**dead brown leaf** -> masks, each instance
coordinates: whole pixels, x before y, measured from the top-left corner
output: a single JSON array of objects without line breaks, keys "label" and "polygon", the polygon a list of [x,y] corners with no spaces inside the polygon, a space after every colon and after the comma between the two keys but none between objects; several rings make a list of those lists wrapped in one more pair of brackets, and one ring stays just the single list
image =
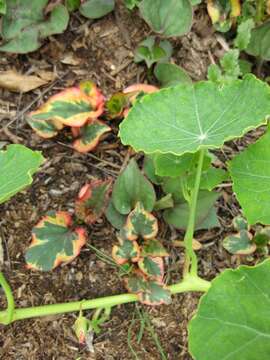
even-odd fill
[{"label": "dead brown leaf", "polygon": [[14,70],[10,70],[6,71],[0,71],[0,87],[7,89],[11,91],[25,93],[40,87],[48,83],[50,80],[45,79],[34,75],[25,75],[21,74]]}]

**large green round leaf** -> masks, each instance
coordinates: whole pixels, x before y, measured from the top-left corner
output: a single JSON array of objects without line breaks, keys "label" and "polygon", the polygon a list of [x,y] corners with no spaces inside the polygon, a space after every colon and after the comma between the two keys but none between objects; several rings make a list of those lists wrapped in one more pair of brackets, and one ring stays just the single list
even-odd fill
[{"label": "large green round leaf", "polygon": [[270,261],[267,260],[256,267],[241,266],[236,270],[226,270],[213,281],[211,286],[207,293],[201,299],[197,314],[192,320],[189,326],[189,349],[195,360],[268,360],[270,357],[270,289],[269,285],[270,279]]},{"label": "large green round leaf", "polygon": [[202,147],[211,148],[218,148],[227,140],[242,136],[246,132],[266,122],[266,118],[270,113],[270,87],[250,74],[243,80],[236,80],[222,86],[208,81],[199,82],[193,85],[181,84],[175,87],[162,90],[153,94],[144,96],[141,101],[137,101],[125,120],[120,124],[120,136],[123,144],[130,145],[137,151],[141,150],[147,153],[159,152],[164,153],[173,153],[178,156],[186,152],[194,152]]},{"label": "large green round leaf", "polygon": [[233,189],[240,203],[244,213],[249,223],[254,224],[258,222],[265,224],[270,224],[270,165],[270,129],[268,129],[267,133],[258,141],[254,144],[249,146],[246,150],[235,157],[229,164],[229,169],[233,182]]},{"label": "large green round leaf", "polygon": [[189,31],[192,23],[192,7],[189,0],[143,0],[139,6],[141,14],[144,19],[151,27],[155,31],[163,34],[167,36],[181,36]]}]

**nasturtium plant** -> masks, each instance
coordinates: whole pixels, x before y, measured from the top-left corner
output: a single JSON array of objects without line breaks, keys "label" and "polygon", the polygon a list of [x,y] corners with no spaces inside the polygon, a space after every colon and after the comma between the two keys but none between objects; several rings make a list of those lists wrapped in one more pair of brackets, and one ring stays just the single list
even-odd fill
[{"label": "nasturtium plant", "polygon": [[6,201],[23,189],[31,184],[33,180],[32,175],[37,171],[44,161],[42,154],[38,151],[33,151],[22,145],[16,144],[8,145],[6,150],[0,150],[0,166],[1,170],[0,177],[0,204]]},{"label": "nasturtium plant", "polygon": [[47,0],[8,0],[7,2],[3,3],[6,7],[2,18],[1,33],[4,43],[0,47],[0,51],[15,53],[26,53],[34,51],[42,45],[42,40],[50,35],[62,33],[67,28],[69,19],[69,14],[65,6],[61,4],[56,5],[51,12],[48,19],[45,18],[44,11],[49,1]]},{"label": "nasturtium plant", "polygon": [[192,7],[189,0],[142,0],[139,5],[140,12],[142,17],[150,26],[154,31],[162,34],[169,37],[174,36],[180,36],[186,33],[190,30],[192,23]]},{"label": "nasturtium plant", "polygon": [[269,309],[270,287],[269,289],[270,273],[270,261],[267,260],[262,263],[254,267],[242,266],[235,270],[226,270],[212,281],[212,285],[208,291],[201,299],[197,313],[192,320],[189,326],[189,350],[195,360],[215,360],[220,359],[243,360],[268,359],[270,351],[270,330]]},{"label": "nasturtium plant", "polygon": [[59,211],[57,212],[51,211],[39,221],[32,231],[32,242],[26,253],[25,257],[29,268],[44,271],[48,271],[53,269],[62,263],[67,263],[73,260],[80,253],[81,249],[85,244],[87,240],[87,235],[85,229],[81,227],[72,228],[72,216],[67,212]]}]

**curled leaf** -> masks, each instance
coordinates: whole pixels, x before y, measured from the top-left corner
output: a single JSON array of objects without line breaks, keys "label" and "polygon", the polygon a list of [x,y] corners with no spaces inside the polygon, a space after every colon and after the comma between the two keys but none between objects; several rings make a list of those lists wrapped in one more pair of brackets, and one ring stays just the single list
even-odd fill
[{"label": "curled leaf", "polygon": [[103,122],[99,120],[95,119],[91,120],[89,120],[87,124],[80,129],[80,137],[76,140],[74,141],[73,145],[74,149],[78,151],[78,152],[85,153],[93,150],[98,144],[100,140],[101,136],[107,132],[111,131],[111,128]]},{"label": "curled leaf", "polygon": [[98,220],[102,216],[105,211],[108,204],[112,180],[101,181],[103,180],[92,180],[90,183],[83,186],[79,193],[78,198],[75,203],[75,212],[77,217],[82,220],[87,224],[92,224]]},{"label": "curled leaf", "polygon": [[152,239],[157,235],[158,231],[158,223],[156,218],[149,212],[145,210],[142,204],[138,201],[135,208],[128,216],[127,221],[125,227],[127,238],[131,240],[136,240],[141,235],[145,240]]},{"label": "curled leaf", "polygon": [[85,228],[78,227],[73,230],[72,227],[72,218],[68,212],[59,211],[57,212],[53,211],[46,214],[32,230],[32,242],[26,253],[25,257],[29,268],[44,271],[48,271],[54,269],[62,263],[67,263],[72,261],[75,257],[79,255],[81,249],[87,241]]}]

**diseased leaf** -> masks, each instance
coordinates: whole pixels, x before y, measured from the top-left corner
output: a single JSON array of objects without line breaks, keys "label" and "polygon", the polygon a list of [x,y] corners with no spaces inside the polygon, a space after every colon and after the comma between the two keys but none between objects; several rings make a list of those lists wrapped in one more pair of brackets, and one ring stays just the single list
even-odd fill
[{"label": "diseased leaf", "polygon": [[158,232],[158,224],[157,220],[151,213],[146,211],[143,206],[139,201],[136,205],[134,210],[128,215],[126,224],[124,228],[125,229],[127,238],[131,240],[136,240],[140,236],[144,238],[145,240],[154,238]]},{"label": "diseased leaf", "polygon": [[241,153],[235,156],[234,159],[229,162],[229,169],[233,182],[233,189],[242,208],[243,212],[247,219],[249,224],[261,223],[264,224],[270,224],[270,209],[269,205],[270,199],[270,169],[269,165],[270,149],[270,129],[268,129],[266,134],[259,139],[256,143],[251,145]]},{"label": "diseased leaf", "polygon": [[262,263],[254,267],[242,266],[235,270],[226,270],[214,279],[210,288],[206,294],[201,298],[197,313],[191,321],[189,325],[189,349],[192,356],[197,360],[215,360],[219,359],[242,360],[247,360],[268,359],[270,351],[270,332],[269,307],[270,289],[269,285],[270,279],[270,261],[267,260]]},{"label": "diseased leaf", "polygon": [[137,151],[143,151],[147,153],[159,152],[180,155],[187,152],[195,152],[201,148],[216,148],[222,146],[225,141],[241,136],[249,130],[266,123],[266,119],[270,112],[270,93],[267,85],[251,75],[247,75],[243,80],[236,80],[221,86],[209,81],[198,82],[193,85],[181,84],[171,88],[163,89],[154,94],[147,95],[133,106],[127,117],[120,125],[120,136],[123,144],[132,146]]},{"label": "diseased leaf", "polygon": [[228,236],[223,240],[223,246],[226,250],[232,254],[243,255],[247,255],[251,254],[256,251],[256,246],[252,241],[252,236],[249,232],[245,230],[241,230],[239,233]]},{"label": "diseased leaf", "polygon": [[112,255],[113,258],[117,264],[122,265],[126,263],[130,260],[133,262],[137,262],[139,260],[140,254],[140,248],[136,241],[123,240],[121,245],[117,247],[117,245],[113,246]]},{"label": "diseased leaf", "polygon": [[44,161],[43,157],[39,151],[33,151],[29,149],[22,145],[13,144],[15,145],[8,145],[6,151],[0,150],[0,167],[1,171],[0,176],[0,204],[6,201],[32,183],[32,176],[38,169]]},{"label": "diseased leaf", "polygon": [[75,213],[78,218],[83,221],[87,224],[93,224],[102,216],[105,211],[109,201],[109,195],[111,188],[112,180],[108,180],[104,181],[100,180],[92,180],[91,182],[83,186],[79,193],[78,198],[75,203]]},{"label": "diseased leaf", "polygon": [[163,63],[159,63],[155,66],[154,73],[156,77],[160,83],[162,88],[174,86],[180,83],[192,83],[191,79],[184,69],[181,68],[181,67],[171,63],[161,62]]},{"label": "diseased leaf", "polygon": [[[217,199],[220,195],[214,192],[204,191],[203,190],[199,192],[196,214],[195,225],[195,230],[211,228],[212,227],[219,227],[218,219],[215,212],[214,205]],[[180,229],[185,229],[187,228],[189,213],[190,210],[188,204],[185,202],[177,204],[174,208],[170,209],[164,211],[164,218],[167,223],[176,227]]]},{"label": "diseased leaf", "polygon": [[247,53],[251,55],[259,57],[264,60],[269,61],[270,59],[270,21],[268,21],[263,24],[253,29],[251,33],[251,38],[248,46],[246,50]]},{"label": "diseased leaf", "polygon": [[154,257],[146,256],[138,261],[138,265],[140,270],[150,279],[155,280],[161,283],[162,283],[164,275],[164,263],[162,258],[160,257]]},{"label": "diseased leaf", "polygon": [[14,70],[8,70],[6,71],[0,71],[0,87],[3,88],[16,92],[25,93],[31,91],[44,85],[48,83],[50,81],[45,79],[44,79],[36,75],[29,75],[21,74],[18,72]]},{"label": "diseased leaf", "polygon": [[74,149],[81,153],[84,153],[89,152],[95,149],[95,148],[98,144],[102,135],[106,133],[111,131],[111,128],[103,122],[99,120],[95,119],[91,120],[88,120],[87,124],[84,125],[80,130],[80,137],[74,141],[73,146]]},{"label": "diseased leaf", "polygon": [[52,270],[62,263],[67,263],[72,261],[75,257],[79,255],[81,249],[87,241],[85,228],[79,227],[72,230],[72,219],[69,213],[60,211],[56,212],[52,211],[47,213],[32,230],[32,242],[26,253],[25,257],[29,268],[44,271]]},{"label": "diseased leaf", "polygon": [[80,13],[84,16],[91,19],[97,19],[102,17],[113,11],[113,10],[115,6],[115,1],[113,0],[85,0],[81,5],[79,9]]},{"label": "diseased leaf", "polygon": [[162,34],[166,36],[180,36],[186,33],[190,30],[192,22],[192,7],[189,0],[142,0],[139,5],[140,12],[142,17],[149,25],[154,31]]},{"label": "diseased leaf", "polygon": [[148,256],[155,257],[165,257],[169,256],[168,252],[166,250],[160,241],[159,241],[155,239],[151,239],[149,240],[143,244],[142,249],[141,256],[144,257]]},{"label": "diseased leaf", "polygon": [[119,212],[124,215],[129,214],[132,209],[136,206],[137,202],[141,202],[143,205],[146,211],[152,211],[156,200],[155,192],[153,187],[151,183],[142,175],[135,160],[133,158],[128,165],[118,177],[114,185],[112,195],[112,199],[115,209]]}]

